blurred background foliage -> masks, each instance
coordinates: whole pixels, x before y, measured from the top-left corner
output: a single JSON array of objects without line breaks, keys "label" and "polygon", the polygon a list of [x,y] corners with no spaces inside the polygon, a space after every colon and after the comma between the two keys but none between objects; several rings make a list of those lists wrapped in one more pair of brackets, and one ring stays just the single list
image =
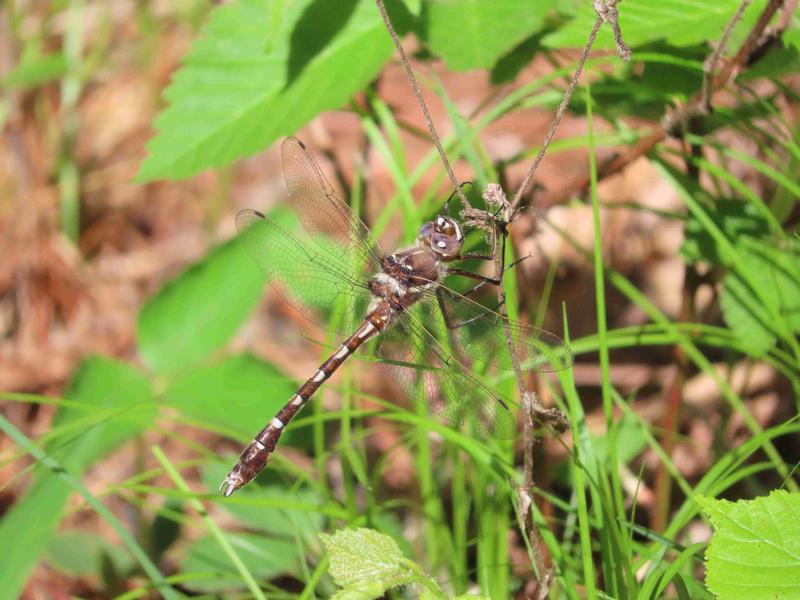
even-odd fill
[{"label": "blurred background foliage", "polygon": [[[330,597],[346,579],[335,561],[330,571],[324,544],[412,559],[420,572],[386,571],[386,582],[407,585],[394,596],[478,593],[490,598],[536,597],[544,567],[552,597],[707,597],[702,557],[712,529],[696,498],[750,499],[778,488],[797,492],[800,293],[798,73],[800,28],[794,2],[752,1],[732,31],[717,69],[733,71],[711,96],[711,110],[691,112],[703,87],[704,65],[741,2],[627,1],[620,4],[620,27],[634,55],[628,64],[616,58],[610,26],[602,26],[573,101],[511,235],[514,255],[534,254],[506,280],[510,313],[569,337],[578,357],[574,370],[529,381],[543,401],[570,415],[571,432],[544,431],[534,453],[535,536],[527,536],[517,490],[523,483],[523,444],[479,440],[447,428],[405,399],[364,360],[355,360],[291,426],[269,468],[257,481],[223,502],[214,492],[236,453],[328,352],[334,339],[309,325],[273,293],[232,234],[235,209],[252,206],[281,218],[282,181],[274,143],[297,131],[387,249],[409,241],[450,192],[388,35],[372,0],[128,1],[5,2],[0,10],[0,256],[0,426],[0,548],[1,597],[150,597],[207,594],[229,597]],[[488,181],[499,181],[513,194],[537,151],[597,16],[588,0],[408,0],[388,3],[460,179],[473,181],[477,196]],[[323,538],[320,534],[354,526],[374,529],[395,540],[388,547],[381,537]],[[492,379],[497,389],[514,390],[511,380]],[[439,582],[426,588],[422,571]]]}]

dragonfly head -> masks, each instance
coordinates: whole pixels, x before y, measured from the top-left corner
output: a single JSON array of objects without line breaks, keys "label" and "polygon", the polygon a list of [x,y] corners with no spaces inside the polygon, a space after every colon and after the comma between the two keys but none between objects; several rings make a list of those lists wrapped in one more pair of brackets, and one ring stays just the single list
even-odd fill
[{"label": "dragonfly head", "polygon": [[454,219],[443,215],[438,215],[434,221],[430,221],[423,224],[419,231],[418,238],[422,244],[429,246],[434,253],[443,261],[456,260],[460,255],[463,242],[463,234],[459,225]]}]

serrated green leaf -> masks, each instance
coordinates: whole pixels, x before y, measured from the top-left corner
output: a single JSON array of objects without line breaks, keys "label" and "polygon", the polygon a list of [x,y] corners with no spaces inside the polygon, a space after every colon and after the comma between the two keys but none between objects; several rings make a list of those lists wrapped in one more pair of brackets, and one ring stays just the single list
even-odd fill
[{"label": "serrated green leaf", "polygon": [[[138,435],[152,423],[156,412],[149,381],[137,370],[126,364],[103,358],[89,358],[78,368],[65,395],[67,399],[83,403],[87,410],[75,408],[59,409],[52,428],[80,424],[80,431],[71,430],[71,439],[56,438],[45,450],[73,474],[79,475],[94,462],[126,441]],[[10,597],[16,597],[30,571],[46,548],[60,521],[71,489],[67,483],[51,471],[41,471],[25,496],[8,511],[0,522],[0,548],[14,548],[13,552],[5,553],[0,574],[0,589]]]},{"label": "serrated green leaf", "polygon": [[216,248],[202,261],[190,267],[163,287],[159,292],[148,300],[139,315],[137,331],[139,350],[145,363],[158,373],[192,366],[225,344],[251,312],[263,292],[264,278],[252,262],[238,240],[234,239]]},{"label": "serrated green leaf", "polygon": [[[240,157],[253,154],[267,147],[280,137],[294,132],[321,111],[338,108],[375,76],[392,53],[393,46],[373,2],[369,0],[272,2],[268,0],[241,0],[217,7],[165,94],[170,106],[155,120],[157,135],[147,144],[148,154],[140,169],[138,180],[173,179],[187,177],[205,169],[225,165]],[[402,23],[394,23],[402,31]]]},{"label": "serrated green leaf", "polygon": [[[295,539],[248,533],[226,533],[226,536],[244,565],[256,579],[267,580],[281,575],[293,573],[299,560],[298,549]],[[215,574],[215,577],[186,581],[187,587],[208,593],[241,587],[241,579],[220,549],[218,542],[211,537],[204,537],[192,543],[181,565],[181,571],[187,573],[200,573]]]},{"label": "serrated green leaf", "polygon": [[796,598],[800,587],[800,494],[778,490],[765,497],[760,497],[750,501],[733,502],[702,497],[697,500],[711,521],[715,531],[706,553],[706,586],[721,600],[745,598],[752,600],[776,600]]},{"label": "serrated green leaf", "polygon": [[78,530],[58,534],[51,539],[45,553],[45,558],[50,566],[61,572],[74,577],[100,576],[101,562],[103,555],[107,556],[115,565],[116,571],[127,572],[133,565],[133,560],[124,549],[113,544],[101,535]]},{"label": "serrated green leaf", "polygon": [[421,33],[428,43],[432,52],[444,59],[450,69],[458,71],[490,67],[502,56],[522,41],[540,29],[547,14],[554,4],[553,0],[434,0],[424,3],[420,21],[422,29]]},{"label": "serrated green leaf", "polygon": [[341,530],[332,535],[321,534],[321,538],[329,556],[329,571],[335,582],[342,587],[356,586],[373,581],[384,581],[403,575],[406,570],[401,564],[403,556],[396,542],[390,537],[370,529],[359,528],[350,530]]},{"label": "serrated green leaf", "polygon": [[[626,43],[632,47],[659,40],[664,40],[675,46],[687,46],[719,39],[726,25],[740,4],[740,0],[716,0],[712,2],[696,2],[684,0],[626,0],[619,4],[619,24]],[[582,2],[575,18],[559,30],[544,38],[544,45],[555,48],[579,48],[584,46],[597,17],[590,2]],[[765,6],[767,0],[757,0],[749,6],[742,21],[738,24],[737,31],[748,30]],[[615,44],[611,28],[605,23],[599,31],[594,48],[614,49]],[[738,38],[735,34],[731,43],[735,44]]]}]

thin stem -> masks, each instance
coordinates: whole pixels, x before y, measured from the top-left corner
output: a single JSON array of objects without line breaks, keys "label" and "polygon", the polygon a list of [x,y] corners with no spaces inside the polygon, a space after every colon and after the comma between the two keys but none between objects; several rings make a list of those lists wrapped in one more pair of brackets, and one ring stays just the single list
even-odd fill
[{"label": "thin stem", "polygon": [[512,211],[516,210],[522,198],[532,183],[537,169],[543,158],[566,111],[592,46],[604,19],[598,17],[591,31],[576,68],[560,104],[543,143],[537,155],[515,195],[511,203]]},{"label": "thin stem", "polygon": [[393,27],[382,0],[375,0],[385,25],[399,54],[404,67],[415,94],[430,134],[439,154],[446,172],[465,209],[471,206],[459,184],[450,164],[435,127],[426,103],[407,56]]},{"label": "thin stem", "polygon": [[[648,153],[672,133],[675,123],[684,122],[692,115],[697,114],[698,104],[702,98],[702,94],[699,90],[693,100],[671,113],[667,113],[662,121],[662,126],[647,137],[641,139],[630,149],[616,156],[600,168],[598,178],[604,179],[620,172],[633,162]],[[784,4],[784,0],[771,0],[764,9],[758,21],[734,58],[726,63],[721,72],[711,82],[711,94],[723,88],[730,80],[733,74],[746,64],[749,58],[755,55],[764,47],[760,41],[769,22],[780,7]],[[569,182],[547,198],[546,205],[561,204],[576,194],[583,193],[589,185],[589,174],[582,174]],[[775,29],[780,29],[780,25]]]},{"label": "thin stem", "polygon": [[746,8],[750,5],[752,0],[743,0],[736,12],[727,24],[719,41],[716,45],[714,51],[704,64],[704,76],[702,84],[700,103],[701,110],[710,111],[710,82],[719,62],[720,58],[726,47],[729,38],[735,26],[741,19]]},{"label": "thin stem", "polygon": [[192,496],[192,492],[188,485],[160,448],[153,444],[151,451],[175,485],[177,489],[186,494],[188,503],[199,513],[209,532],[219,545],[223,552],[228,558],[244,581],[253,597],[257,599],[265,600],[265,596],[252,575],[220,528],[209,515],[205,507],[200,500]]}]

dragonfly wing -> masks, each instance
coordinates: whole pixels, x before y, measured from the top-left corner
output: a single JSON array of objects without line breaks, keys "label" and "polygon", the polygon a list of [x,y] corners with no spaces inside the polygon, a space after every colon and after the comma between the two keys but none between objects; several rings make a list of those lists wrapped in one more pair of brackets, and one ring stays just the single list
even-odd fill
[{"label": "dragonfly wing", "polygon": [[456,346],[474,361],[506,370],[513,370],[513,366],[508,339],[512,340],[514,354],[522,371],[557,372],[573,365],[574,355],[569,345],[556,335],[538,327],[507,319],[498,313],[443,285],[435,284],[426,292],[423,302],[429,306],[429,310],[445,311],[451,326],[451,337]]},{"label": "dragonfly wing", "polygon": [[318,245],[290,233],[270,218],[254,210],[246,209],[238,213],[236,220],[243,244],[256,264],[268,277],[274,289],[303,316],[312,322],[327,328],[324,312],[332,307],[339,297],[343,296],[357,304],[352,310],[364,310],[371,296],[365,280],[353,272],[352,266],[331,248],[326,252]]},{"label": "dragonfly wing", "polygon": [[427,405],[432,412],[454,427],[470,424],[479,436],[501,439],[514,439],[516,432],[515,417],[509,408],[510,403],[488,388],[470,373],[449,351],[445,349],[415,315],[409,313],[382,334],[378,354],[383,360],[385,365],[407,396]]},{"label": "dragonfly wing", "polygon": [[293,137],[287,137],[282,144],[282,155],[284,178],[288,193],[288,202],[294,210],[303,226],[313,240],[328,238],[336,244],[339,253],[351,260],[360,261],[364,269],[373,272],[380,271],[382,254],[378,244],[365,224],[354,215],[348,206],[337,196],[316,162],[299,140]]}]

